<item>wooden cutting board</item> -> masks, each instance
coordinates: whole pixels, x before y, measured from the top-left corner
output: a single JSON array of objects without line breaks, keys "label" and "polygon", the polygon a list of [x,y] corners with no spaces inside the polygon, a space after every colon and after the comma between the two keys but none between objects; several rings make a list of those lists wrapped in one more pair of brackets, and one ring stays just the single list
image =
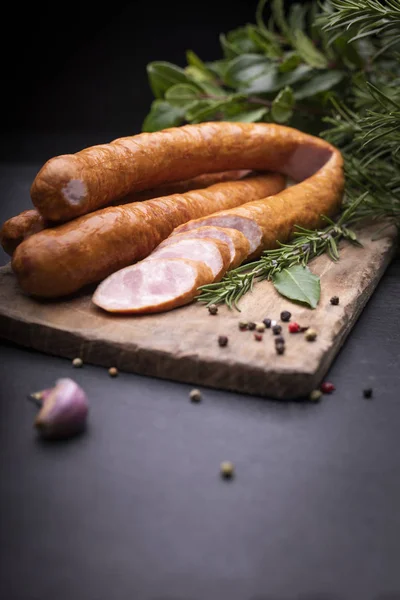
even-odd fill
[{"label": "wooden cutting board", "polygon": [[[394,254],[396,237],[394,230],[386,230],[378,240],[371,241],[377,226],[367,225],[357,232],[365,248],[359,248],[346,243],[342,244],[340,261],[334,263],[326,256],[321,256],[310,264],[312,271],[321,276],[321,300],[316,311],[290,303],[277,293],[270,282],[261,282],[240,302],[241,313],[220,306],[217,316],[211,316],[203,305],[195,304],[157,315],[137,317],[110,316],[92,305],[89,292],[64,301],[42,302],[33,300],[21,293],[9,265],[0,269],[0,337],[24,346],[71,359],[80,356],[84,362],[108,367],[114,366],[123,371],[256,395],[284,399],[304,397],[319,385]],[[262,341],[255,341],[253,332],[238,330],[238,320],[260,321],[266,317],[278,320],[281,310],[291,310],[292,320],[315,328],[319,333],[316,342],[307,342],[302,334],[288,334],[288,323],[282,323],[287,350],[283,356],[276,355],[272,330],[266,330]],[[218,335],[227,335],[230,341],[226,347],[218,347]],[[332,295],[340,296],[340,304],[334,307],[329,301]]]}]

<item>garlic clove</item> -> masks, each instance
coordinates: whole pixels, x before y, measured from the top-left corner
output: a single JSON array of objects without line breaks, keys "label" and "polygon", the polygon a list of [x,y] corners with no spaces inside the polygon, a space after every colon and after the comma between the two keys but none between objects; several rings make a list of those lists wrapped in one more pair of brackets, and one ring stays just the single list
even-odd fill
[{"label": "garlic clove", "polygon": [[58,380],[53,388],[46,390],[42,397],[42,406],[35,420],[34,425],[42,436],[48,438],[63,438],[75,435],[83,431],[85,427],[88,413],[88,400],[86,395],[82,388],[70,378],[64,378]]}]

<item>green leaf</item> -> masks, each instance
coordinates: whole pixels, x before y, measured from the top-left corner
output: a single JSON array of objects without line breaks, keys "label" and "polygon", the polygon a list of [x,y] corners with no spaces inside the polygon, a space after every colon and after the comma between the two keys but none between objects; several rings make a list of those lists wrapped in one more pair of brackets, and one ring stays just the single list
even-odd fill
[{"label": "green leaf", "polygon": [[277,25],[282,33],[286,36],[288,40],[291,40],[291,32],[285,17],[285,13],[284,0],[272,0],[272,12],[274,20]]},{"label": "green leaf", "polygon": [[325,56],[318,50],[317,50],[312,41],[304,32],[300,30],[296,30],[293,34],[293,43],[298,53],[309,66],[316,68],[325,68],[328,66],[328,62]]},{"label": "green leaf", "polygon": [[244,54],[233,59],[229,64],[224,75],[224,80],[226,84],[232,87],[240,87],[248,83],[252,80],[257,78],[267,70],[271,68],[271,64],[268,58],[261,56],[258,54]]},{"label": "green leaf", "polygon": [[287,85],[291,85],[308,78],[313,69],[307,65],[300,65],[295,69],[286,73],[279,73],[276,68],[276,66],[269,63],[268,70],[266,66],[263,74],[251,82],[251,84],[245,89],[248,94],[253,93],[269,93],[278,91]]},{"label": "green leaf", "polygon": [[206,95],[219,97],[226,97],[227,93],[225,90],[220,87],[215,83],[211,83],[208,81],[198,81],[197,84],[204,92]]},{"label": "green leaf", "polygon": [[288,19],[289,26],[291,30],[305,30],[305,17],[307,13],[308,9],[308,4],[303,5],[295,3],[291,8]]},{"label": "green leaf", "polygon": [[295,91],[295,95],[296,99],[301,99],[313,96],[318,93],[332,89],[336,85],[344,78],[345,74],[343,71],[334,70],[330,70],[314,76],[310,81],[305,83]]},{"label": "green leaf", "polygon": [[225,116],[225,121],[242,122],[255,122],[260,121],[269,113],[269,109],[266,107],[261,108],[239,112],[234,115],[230,116]]},{"label": "green leaf", "polygon": [[190,83],[190,82],[184,70],[170,63],[159,61],[150,63],[147,66],[147,72],[150,85],[151,88],[155,97],[159,99],[164,97],[165,93],[169,88],[178,83]]},{"label": "green leaf", "polygon": [[228,66],[230,61],[227,59],[220,59],[222,60],[218,60],[211,62],[209,62],[205,63],[207,68],[217,77],[222,79]]},{"label": "green leaf", "polygon": [[284,57],[282,61],[279,66],[279,71],[283,73],[289,72],[294,70],[302,61],[301,56],[295,52],[288,52]]},{"label": "green leaf", "polygon": [[187,84],[176,84],[166,91],[165,98],[172,106],[177,107],[187,108],[191,106],[195,102],[199,99],[200,92],[195,86]]},{"label": "green leaf", "polygon": [[193,123],[198,123],[203,121],[212,119],[216,114],[218,112],[222,110],[231,100],[214,101],[216,100],[200,100],[196,104],[189,108],[185,115],[187,120]]},{"label": "green leaf", "polygon": [[186,57],[188,64],[189,65],[197,68],[198,69],[207,73],[209,72],[205,64],[192,50],[188,50],[186,53]]},{"label": "green leaf", "polygon": [[226,34],[220,34],[219,39],[223,52],[225,58],[227,59],[231,59],[237,57],[240,53],[240,51],[234,47],[234,45],[230,43],[225,35]]},{"label": "green leaf", "polygon": [[179,108],[171,106],[168,102],[161,100],[154,100],[151,106],[151,110],[144,120],[142,127],[142,131],[147,132],[152,132],[180,125],[184,122],[184,111]]},{"label": "green leaf", "polygon": [[281,56],[283,52],[275,36],[270,32],[257,29],[254,25],[247,25],[249,38],[254,42],[255,48],[262,52],[271,59],[278,58]]},{"label": "green leaf", "polygon": [[257,46],[251,38],[247,27],[241,27],[236,29],[229,32],[226,37],[231,47],[233,47],[237,52],[241,54],[257,52]]},{"label": "green leaf", "polygon": [[273,283],[278,292],[291,300],[305,304],[314,309],[318,304],[320,297],[320,282],[319,277],[313,274],[307,267],[303,267],[298,264],[292,267],[284,269],[273,276]]},{"label": "green leaf", "polygon": [[271,111],[271,115],[275,122],[280,123],[284,123],[288,121],[291,117],[293,113],[294,99],[294,95],[292,90],[290,87],[286,87],[281,90],[274,100],[272,104]]}]

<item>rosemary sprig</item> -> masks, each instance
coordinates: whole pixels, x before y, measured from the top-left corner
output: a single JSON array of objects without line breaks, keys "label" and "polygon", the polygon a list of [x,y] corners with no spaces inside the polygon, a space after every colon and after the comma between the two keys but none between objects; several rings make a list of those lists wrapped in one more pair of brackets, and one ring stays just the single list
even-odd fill
[{"label": "rosemary sprig", "polygon": [[239,310],[238,303],[242,296],[253,289],[255,282],[263,280],[271,280],[275,274],[283,269],[297,265],[306,266],[310,260],[327,252],[331,259],[335,261],[339,259],[338,243],[345,238],[354,244],[360,245],[355,233],[348,227],[357,217],[356,210],[367,197],[367,192],[344,211],[336,222],[325,216],[328,226],[320,230],[310,230],[299,226],[295,228],[293,241],[287,244],[277,242],[279,248],[264,251],[259,260],[245,264],[227,273],[221,281],[200,287],[200,294],[196,300],[207,305],[226,303],[230,309],[234,307]]}]

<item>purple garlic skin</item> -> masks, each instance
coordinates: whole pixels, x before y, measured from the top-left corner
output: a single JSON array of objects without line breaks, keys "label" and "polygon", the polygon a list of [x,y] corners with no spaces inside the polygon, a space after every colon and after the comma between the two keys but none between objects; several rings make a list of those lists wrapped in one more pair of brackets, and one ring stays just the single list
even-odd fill
[{"label": "purple garlic skin", "polygon": [[42,402],[42,406],[35,420],[34,425],[37,429],[42,437],[50,439],[64,438],[73,436],[81,432],[85,429],[88,412],[88,400],[86,394],[80,386],[70,378],[63,378],[56,381],[56,386],[44,392]]}]

